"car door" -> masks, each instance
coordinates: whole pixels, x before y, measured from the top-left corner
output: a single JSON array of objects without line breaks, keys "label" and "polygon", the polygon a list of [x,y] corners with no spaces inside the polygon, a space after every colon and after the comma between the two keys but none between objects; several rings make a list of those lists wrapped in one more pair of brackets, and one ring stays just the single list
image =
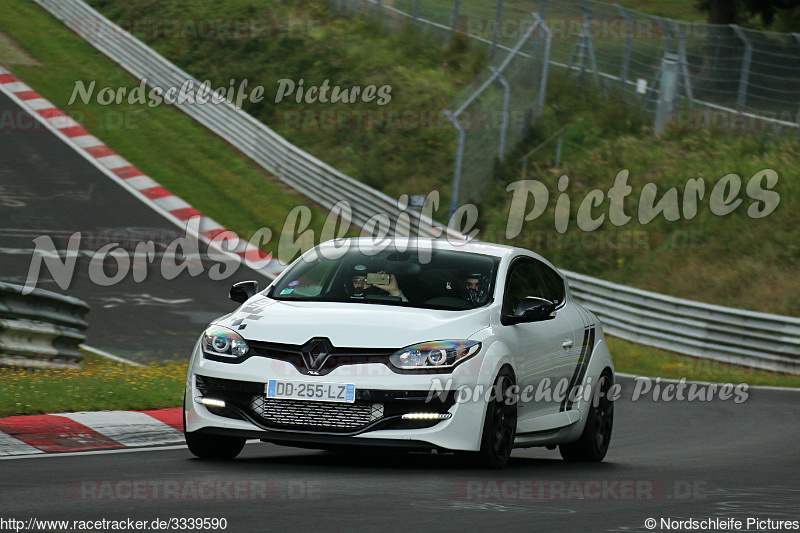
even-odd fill
[{"label": "car door", "polygon": [[[565,344],[569,344],[564,353],[564,365],[559,379],[568,380],[568,391],[583,381],[588,360],[591,353],[591,345],[594,335],[586,314],[573,302],[568,300],[566,296],[567,289],[564,278],[551,267],[537,260],[538,266],[543,279],[549,300],[557,304],[556,314],[568,319],[572,326],[573,332],[569,342],[565,339]],[[574,403],[567,398],[561,401],[560,407],[562,411],[571,409]]]},{"label": "car door", "polygon": [[[521,391],[528,391],[518,406],[519,421],[558,412],[560,408],[560,401],[533,401],[542,380],[549,379],[551,395],[560,379],[571,377],[574,364],[571,364],[570,352],[574,343],[574,326],[562,308],[552,319],[536,322],[502,326],[509,342],[513,347],[517,381]],[[523,299],[529,296],[548,298],[548,293],[535,258],[521,257],[514,260],[509,266],[502,306],[503,317],[512,314]]]}]

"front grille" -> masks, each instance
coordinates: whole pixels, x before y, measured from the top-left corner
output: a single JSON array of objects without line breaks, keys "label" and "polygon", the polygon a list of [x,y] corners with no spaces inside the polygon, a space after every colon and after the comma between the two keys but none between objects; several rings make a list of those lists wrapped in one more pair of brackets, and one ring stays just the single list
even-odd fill
[{"label": "front grille", "polygon": [[362,428],[382,418],[384,409],[383,404],[379,403],[343,403],[269,399],[262,396],[254,396],[250,404],[250,409],[253,414],[261,418],[265,424],[289,429],[308,430],[353,430]]},{"label": "front grille", "polygon": [[426,402],[426,391],[398,391],[357,389],[355,403],[322,402],[303,400],[270,399],[265,397],[265,383],[233,380],[195,375],[197,386],[202,395],[226,401],[227,406],[223,408],[208,406],[210,413],[223,417],[250,421],[265,429],[293,431],[310,431],[345,434],[356,434],[366,430],[387,429],[416,429],[435,426],[440,420],[402,420],[400,415],[412,412],[446,412],[455,404],[455,393],[450,391],[442,397],[438,395]]},{"label": "front grille", "polygon": [[247,340],[250,350],[247,355],[261,356],[286,362],[292,364],[301,374],[308,374],[309,369],[314,369],[314,375],[324,376],[341,366],[350,365],[380,363],[390,367],[389,356],[398,350],[394,348],[382,349],[347,347],[339,347],[331,346],[330,352],[316,361],[313,366],[309,366],[312,362],[304,352],[314,339],[303,345],[296,345],[259,341]]}]

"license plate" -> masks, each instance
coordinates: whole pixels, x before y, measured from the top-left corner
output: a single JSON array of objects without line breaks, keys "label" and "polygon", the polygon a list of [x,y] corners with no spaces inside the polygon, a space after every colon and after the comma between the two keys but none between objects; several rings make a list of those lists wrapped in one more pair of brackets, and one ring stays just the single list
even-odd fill
[{"label": "license plate", "polygon": [[288,399],[352,403],[355,401],[355,384],[350,384],[315,382],[303,382],[279,380],[269,379],[265,388],[266,397],[273,399]]}]

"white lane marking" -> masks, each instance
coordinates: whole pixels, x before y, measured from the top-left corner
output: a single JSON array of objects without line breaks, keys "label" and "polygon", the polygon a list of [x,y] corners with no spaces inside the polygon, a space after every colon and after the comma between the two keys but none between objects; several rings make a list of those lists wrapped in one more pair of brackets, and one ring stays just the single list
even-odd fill
[{"label": "white lane marking", "polygon": [[126,179],[126,182],[133,187],[138,190],[143,190],[161,186],[157,182],[148,176],[137,176],[135,177]]},{"label": "white lane marking", "polygon": [[56,107],[52,103],[47,100],[43,98],[37,98],[35,99],[31,99],[26,101],[27,105],[33,109],[36,110],[50,109]]},{"label": "white lane marking", "polygon": [[120,362],[139,367],[144,367],[147,366],[139,363],[110,353],[81,343],[80,348],[84,350],[109,359]]},{"label": "white lane marking", "polygon": [[11,456],[35,454],[43,453],[43,451],[28,444],[5,433],[0,432],[0,457],[7,456]]},{"label": "white lane marking", "polygon": [[56,416],[65,417],[88,427],[107,437],[127,446],[149,446],[163,444],[172,444],[185,441],[182,433],[170,426],[146,414],[132,411],[105,411],[101,412],[87,412],[56,414]]},{"label": "white lane marking", "polygon": [[[13,82],[11,83],[3,84],[3,87],[14,93],[25,92],[32,91],[31,87],[22,82]],[[7,71],[2,73],[8,73]]]},{"label": "white lane marking", "polygon": [[108,156],[97,158],[97,161],[101,163],[104,166],[109,169],[115,169],[130,166],[132,165],[122,157],[118,155],[111,155]]},{"label": "white lane marking", "polygon": [[[788,387],[757,385],[748,385],[750,389],[774,390],[779,391],[791,391],[800,392],[800,388]],[[639,377],[654,380],[658,377],[646,376],[617,372],[614,375],[627,378],[635,378]],[[684,383],[704,385],[710,385],[714,384],[718,385],[724,382],[719,382],[697,381],[687,379]],[[659,377],[661,382],[668,383],[680,383],[680,379]]]},{"label": "white lane marking", "polygon": [[53,117],[44,119],[46,123],[50,124],[53,127],[58,130],[76,127],[81,126],[75,120],[68,116],[57,116]]},{"label": "white lane marking", "polygon": [[[42,458],[63,457],[94,455],[118,454],[131,453],[169,451],[183,449],[189,451],[184,443],[183,445],[176,445],[141,448],[121,448],[105,450],[97,450],[77,452],[44,453],[33,455],[0,456],[0,461],[26,459]],[[261,440],[248,440],[245,445],[261,444]]]},{"label": "white lane marking", "polygon": [[209,231],[216,230],[220,229],[228,231],[228,230],[214,220],[207,217],[203,217],[200,221],[200,231],[204,233]]},{"label": "white lane marking", "polygon": [[146,452],[185,449],[187,445],[175,445],[155,447],[145,448],[121,448],[106,450],[98,450],[77,452],[44,453],[36,455],[18,455],[5,457],[0,455],[0,461],[9,460],[60,457],[114,454],[127,453]]},{"label": "white lane marking", "polygon": [[177,196],[172,195],[152,200],[152,202],[160,207],[166,211],[171,212],[180,209],[191,207],[189,204]]},{"label": "white lane marking", "polygon": [[93,147],[104,146],[104,142],[92,135],[82,135],[84,136],[73,137],[72,141],[79,146],[84,149]]}]

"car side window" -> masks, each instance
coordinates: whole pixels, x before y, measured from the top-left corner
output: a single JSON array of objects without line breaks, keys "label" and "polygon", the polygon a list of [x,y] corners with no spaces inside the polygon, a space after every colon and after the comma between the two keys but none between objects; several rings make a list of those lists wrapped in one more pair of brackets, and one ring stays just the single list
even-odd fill
[{"label": "car side window", "polygon": [[548,299],[554,302],[558,306],[564,302],[565,298],[565,286],[563,278],[556,272],[553,269],[542,263],[538,263],[539,268],[547,290],[549,297]]},{"label": "car side window", "polygon": [[513,263],[507,279],[506,290],[503,305],[503,315],[509,315],[514,313],[519,303],[526,297],[530,296],[546,298],[547,294],[536,264],[533,260],[521,260]]}]

